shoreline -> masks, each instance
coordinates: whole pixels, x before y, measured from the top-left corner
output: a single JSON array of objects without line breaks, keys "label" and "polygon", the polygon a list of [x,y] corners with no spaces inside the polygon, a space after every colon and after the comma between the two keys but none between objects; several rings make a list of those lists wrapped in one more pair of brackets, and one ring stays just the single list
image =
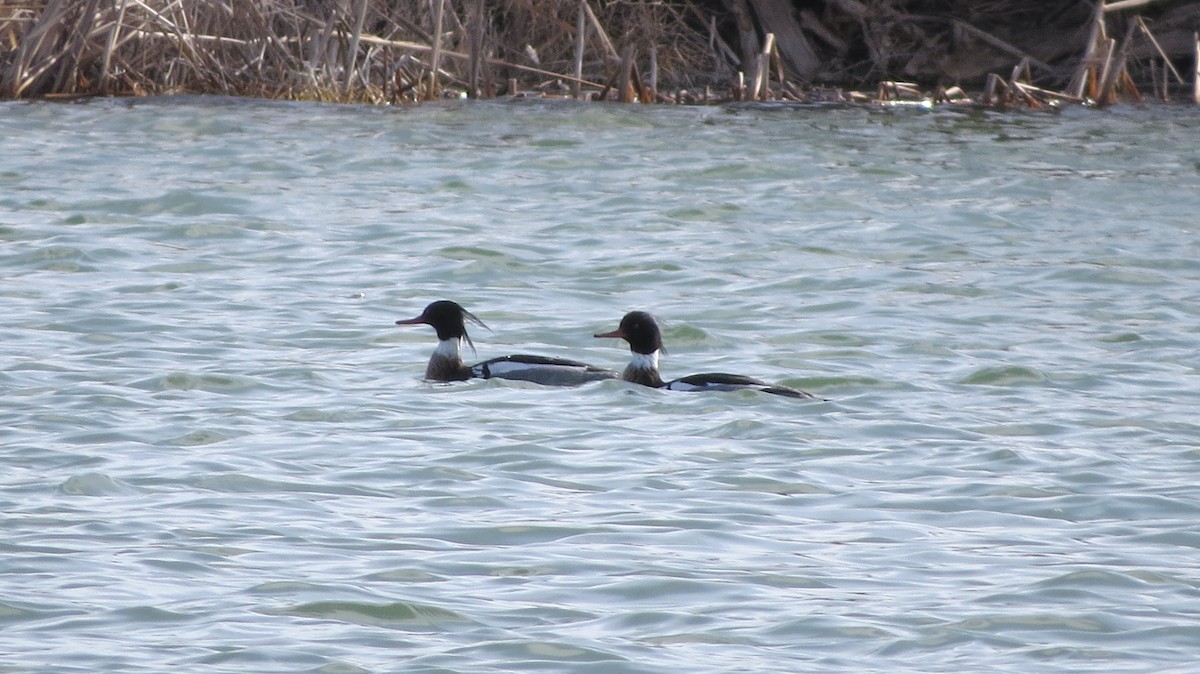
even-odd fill
[{"label": "shoreline", "polygon": [[870,7],[856,0],[828,0],[820,14],[787,0],[737,0],[597,6],[585,0],[561,0],[502,11],[473,0],[451,7],[444,1],[362,0],[317,11],[293,0],[265,0],[254,4],[223,0],[191,8],[164,0],[140,2],[31,0],[0,10],[0,99],[70,100],[92,96],[216,94],[253,98],[403,105],[444,98],[573,97],[582,100],[696,105],[751,101],[767,102],[964,105],[1037,109],[1073,104],[1098,107],[1151,100],[1200,102],[1200,32],[1200,3],[1172,0],[1065,1],[1034,10],[1014,0],[999,0],[956,12],[913,14],[923,4],[904,0],[882,0]]}]

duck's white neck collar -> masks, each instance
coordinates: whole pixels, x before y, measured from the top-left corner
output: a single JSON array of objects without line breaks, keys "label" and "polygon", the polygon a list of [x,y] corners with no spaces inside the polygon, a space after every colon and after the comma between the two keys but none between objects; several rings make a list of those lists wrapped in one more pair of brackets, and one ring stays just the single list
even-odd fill
[{"label": "duck's white neck collar", "polygon": [[647,354],[633,352],[629,367],[634,369],[658,372],[659,368],[659,359],[660,351],[656,350],[651,353]]},{"label": "duck's white neck collar", "polygon": [[427,365],[425,378],[430,381],[453,381],[469,379],[471,375],[469,369],[464,366],[461,357],[460,339],[449,339],[439,341]]},{"label": "duck's white neck collar", "polygon": [[663,385],[658,368],[659,353],[657,350],[649,354],[634,353],[629,364],[622,374],[622,379],[629,382],[654,387],[659,387]]},{"label": "duck's white neck collar", "polygon": [[439,340],[432,357],[449,360],[455,362],[461,362],[461,339],[457,338]]}]

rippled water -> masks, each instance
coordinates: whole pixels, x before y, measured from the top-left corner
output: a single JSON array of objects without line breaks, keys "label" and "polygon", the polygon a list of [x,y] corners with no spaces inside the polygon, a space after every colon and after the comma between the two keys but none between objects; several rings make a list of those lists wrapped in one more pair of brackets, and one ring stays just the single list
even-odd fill
[{"label": "rippled water", "polygon": [[[1,671],[419,672],[1190,672],[1200,658],[1200,235],[1200,119],[1191,107],[1021,114],[758,107],[685,109],[537,103],[450,103],[403,110],[191,99],[0,104],[0,335]],[[664,376],[725,369],[803,388],[828,400],[811,403],[750,392],[685,395],[609,381],[566,390],[496,380],[441,386],[419,381],[435,338],[429,328],[393,326],[438,297],[458,300],[493,328],[474,332],[479,358],[529,351],[621,368],[629,356],[622,343],[590,337],[639,307],[666,321]]]}]

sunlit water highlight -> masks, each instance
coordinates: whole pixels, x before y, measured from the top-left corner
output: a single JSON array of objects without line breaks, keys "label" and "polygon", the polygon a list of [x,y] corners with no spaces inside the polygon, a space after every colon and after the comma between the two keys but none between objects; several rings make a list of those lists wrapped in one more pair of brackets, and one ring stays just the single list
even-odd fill
[{"label": "sunlit water highlight", "polygon": [[[1200,371],[1200,119],[1191,108],[1016,114],[768,107],[687,109],[536,103],[451,103],[404,110],[192,99],[0,104],[0,394],[0,522],[0,671],[423,672],[1191,672],[1200,660]],[[682,395],[609,381],[566,390],[493,380],[438,387],[418,381],[435,340],[429,328],[392,326],[438,297],[459,300],[493,328],[474,332],[479,359],[520,351],[565,356],[620,369],[629,357],[622,343],[591,338],[637,307],[665,321],[665,377],[723,369],[807,389],[827,400],[807,402],[754,393]]]}]

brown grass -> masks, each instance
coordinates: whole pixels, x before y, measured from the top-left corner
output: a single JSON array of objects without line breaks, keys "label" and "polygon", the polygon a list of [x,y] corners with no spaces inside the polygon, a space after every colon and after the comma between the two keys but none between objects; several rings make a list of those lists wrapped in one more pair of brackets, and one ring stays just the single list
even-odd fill
[{"label": "brown grass", "polygon": [[[0,97],[197,92],[303,99],[382,102],[428,97],[435,14],[439,0],[31,0],[0,3]],[[468,0],[446,3],[437,81],[451,91],[483,96],[516,79],[533,88],[568,80],[575,57],[575,26],[580,3],[572,1],[511,0],[498,3]],[[584,81],[598,88],[619,69],[611,60],[610,39],[647,49],[653,44],[661,68],[684,84],[698,72],[721,73],[704,33],[678,27],[704,20],[690,5],[647,1],[616,3],[593,10],[597,21],[588,23]]]},{"label": "brown grass", "polygon": [[[422,100],[439,95],[491,96],[521,92],[556,94],[582,90],[586,95],[627,100],[672,100],[689,88],[688,100],[709,100],[708,88],[732,96],[800,98],[842,86],[874,88],[900,79],[917,83],[923,94],[955,84],[980,86],[1001,76],[1016,101],[1024,101],[1042,91],[1077,86],[1096,50],[1088,46],[1094,16],[1092,0],[986,0],[968,4],[947,0],[706,0],[481,0],[0,0],[0,98],[201,93],[328,101],[391,103]],[[1142,8],[1108,16],[1109,37],[1126,35],[1124,42],[1107,48],[1123,60],[1093,87],[1114,83],[1113,96],[1166,69],[1165,63],[1189,71],[1193,44],[1171,33],[1152,51],[1130,26]],[[1161,24],[1149,23],[1149,30],[1183,30],[1188,38],[1200,21],[1200,4],[1192,0],[1150,0],[1145,9],[1165,17]],[[1025,63],[1023,83],[1005,76],[1019,63]],[[778,36],[768,54],[761,53],[767,32]],[[585,26],[582,54],[577,47],[578,22]],[[443,9],[441,35],[435,36],[439,6]]]}]

